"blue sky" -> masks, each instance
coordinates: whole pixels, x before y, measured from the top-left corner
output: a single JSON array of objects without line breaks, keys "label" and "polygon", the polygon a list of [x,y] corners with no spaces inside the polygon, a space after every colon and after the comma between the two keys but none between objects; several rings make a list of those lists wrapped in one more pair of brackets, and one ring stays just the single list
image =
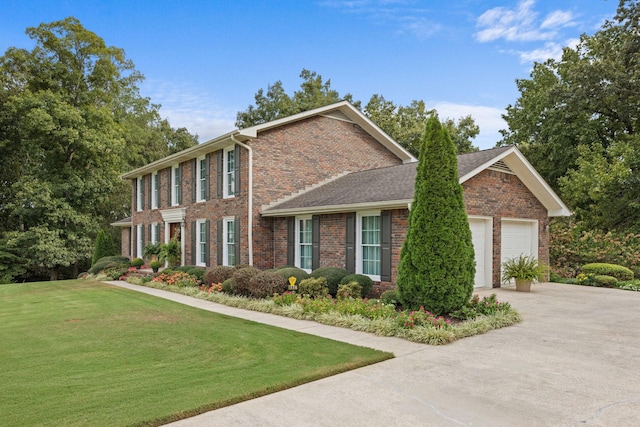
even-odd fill
[{"label": "blue sky", "polygon": [[0,18],[0,53],[12,46],[30,48],[34,45],[24,32],[28,27],[73,16],[112,46],[122,48],[146,78],[141,87],[141,93],[162,106],[161,113],[175,127],[185,127],[198,134],[202,142],[234,129],[236,112],[253,103],[255,93],[280,79],[290,95],[300,84],[299,72],[304,68],[317,72],[343,95],[349,93],[365,104],[375,92],[398,105],[407,105],[413,100],[424,100],[429,108],[437,109],[441,118],[457,118],[471,114],[482,131],[474,143],[482,148],[491,148],[500,138],[498,130],[507,126],[500,117],[507,105],[515,103],[518,96],[515,79],[528,78],[533,62],[560,57],[562,46],[574,46],[581,34],[592,34],[615,14],[618,0],[459,0],[348,0],[219,1],[175,0],[65,0],[3,0]]}]

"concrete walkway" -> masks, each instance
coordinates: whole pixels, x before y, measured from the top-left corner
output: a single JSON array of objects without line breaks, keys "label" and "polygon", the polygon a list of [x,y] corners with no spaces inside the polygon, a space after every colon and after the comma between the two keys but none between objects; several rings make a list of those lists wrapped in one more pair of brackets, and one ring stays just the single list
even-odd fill
[{"label": "concrete walkway", "polygon": [[533,285],[531,293],[519,293],[512,289],[480,290],[480,296],[496,293],[500,301],[509,301],[523,315],[524,321],[517,325],[469,338],[444,346],[430,346],[277,316],[232,308],[164,291],[117,282],[110,283],[208,310],[360,345],[393,352],[396,358],[170,424],[174,427],[199,426],[558,426],[640,426],[640,292],[556,284]]}]

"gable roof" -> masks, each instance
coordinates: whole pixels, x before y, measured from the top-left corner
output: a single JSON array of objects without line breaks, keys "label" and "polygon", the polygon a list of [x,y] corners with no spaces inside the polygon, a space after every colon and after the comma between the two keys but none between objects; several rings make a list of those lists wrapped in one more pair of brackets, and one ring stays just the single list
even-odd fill
[{"label": "gable roof", "polygon": [[[408,206],[413,200],[417,162],[412,163],[351,173],[301,194],[263,207],[262,216],[285,216],[324,213],[349,212],[354,210],[404,208]],[[550,216],[568,216],[571,212],[516,148],[511,146],[485,150],[458,156],[458,170],[461,184],[484,170],[497,164],[502,168],[506,167],[520,178],[523,182],[548,210]]]},{"label": "gable roof", "polygon": [[260,132],[287,125],[316,116],[330,117],[336,120],[348,121],[358,125],[376,140],[405,163],[415,162],[417,159],[376,125],[361,112],[346,100],[272,121],[242,129],[238,129],[205,142],[189,148],[128,172],[121,175],[122,179],[131,179],[189,160],[234,144],[236,142],[246,142],[258,137]]}]

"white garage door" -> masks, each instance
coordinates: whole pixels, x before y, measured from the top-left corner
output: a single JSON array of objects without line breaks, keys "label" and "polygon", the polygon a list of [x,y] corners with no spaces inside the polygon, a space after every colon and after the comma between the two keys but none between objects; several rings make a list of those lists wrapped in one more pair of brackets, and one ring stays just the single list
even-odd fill
[{"label": "white garage door", "polygon": [[476,268],[474,287],[492,286],[491,279],[491,260],[492,254],[491,235],[491,220],[477,219],[470,218],[469,222],[475,254]]},{"label": "white garage door", "polygon": [[511,258],[517,257],[520,255],[531,255],[537,258],[538,246],[538,225],[537,221],[502,220],[501,231],[501,263]]}]

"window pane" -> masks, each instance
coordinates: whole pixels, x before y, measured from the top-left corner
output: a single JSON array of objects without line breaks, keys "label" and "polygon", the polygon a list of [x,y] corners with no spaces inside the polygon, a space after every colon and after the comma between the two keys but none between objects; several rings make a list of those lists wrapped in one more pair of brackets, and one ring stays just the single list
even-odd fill
[{"label": "window pane", "polygon": [[227,258],[227,265],[235,265],[235,226],[234,221],[227,221],[226,223],[227,227],[226,234]]},{"label": "window pane", "polygon": [[299,223],[299,264],[300,268],[307,269],[312,269],[312,223],[311,219],[300,219],[298,225]]},{"label": "window pane", "polygon": [[362,250],[363,252],[363,274],[378,275],[380,274],[380,246],[363,246]]},{"label": "window pane", "polygon": [[199,193],[200,200],[204,200],[206,197],[206,159],[201,159],[199,162],[199,177],[200,195]]},{"label": "window pane", "polygon": [[227,154],[226,165],[227,190],[227,195],[235,195],[235,153],[232,149],[226,153]]},{"label": "window pane", "polygon": [[381,251],[380,247],[381,235],[380,227],[381,223],[380,216],[366,216],[362,218],[362,230],[361,234],[362,242],[362,270],[363,274],[376,275],[380,275],[380,269],[381,259],[380,255]]}]

